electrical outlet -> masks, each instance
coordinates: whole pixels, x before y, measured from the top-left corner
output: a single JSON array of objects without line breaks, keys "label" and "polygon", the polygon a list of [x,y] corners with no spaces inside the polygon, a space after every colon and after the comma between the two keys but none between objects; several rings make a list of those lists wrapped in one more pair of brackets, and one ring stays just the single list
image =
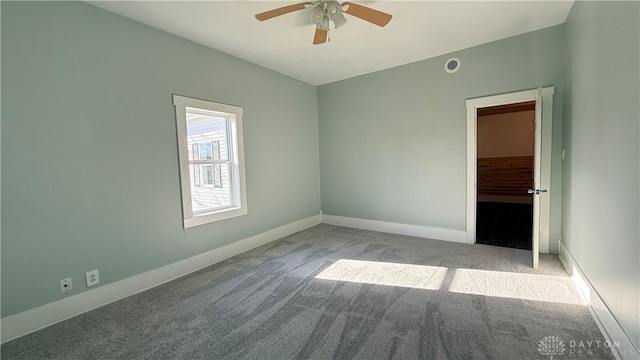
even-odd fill
[{"label": "electrical outlet", "polygon": [[97,269],[92,271],[86,272],[86,283],[88,287],[95,285],[99,283],[99,274]]},{"label": "electrical outlet", "polygon": [[61,293],[64,293],[68,291],[72,290],[72,279],[70,278],[66,278],[61,280],[60,281],[60,285]]}]

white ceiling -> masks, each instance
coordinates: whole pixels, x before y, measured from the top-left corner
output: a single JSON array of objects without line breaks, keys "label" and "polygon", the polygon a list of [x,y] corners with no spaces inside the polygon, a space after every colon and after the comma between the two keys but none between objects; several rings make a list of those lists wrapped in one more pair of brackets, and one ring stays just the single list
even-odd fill
[{"label": "white ceiling", "polygon": [[375,1],[358,3],[392,14],[393,18],[386,27],[381,28],[346,14],[348,22],[340,28],[329,32],[330,42],[320,45],[311,45],[315,27],[309,23],[307,9],[261,22],[254,18],[254,14],[298,2],[266,1],[204,1],[200,2],[172,1],[92,1],[91,4],[181,37],[252,62],[314,85],[324,84],[433,57],[504,38],[563,23],[574,1]]}]

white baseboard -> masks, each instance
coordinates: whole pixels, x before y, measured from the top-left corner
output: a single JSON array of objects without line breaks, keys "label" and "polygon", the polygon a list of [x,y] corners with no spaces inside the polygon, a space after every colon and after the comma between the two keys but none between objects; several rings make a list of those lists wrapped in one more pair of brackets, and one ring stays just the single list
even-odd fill
[{"label": "white baseboard", "polygon": [[321,215],[316,215],[311,217],[293,222],[201,254],[137,275],[118,281],[66,298],[1,319],[1,342],[3,343],[89,311],[149,289],[196,271],[244,252],[321,223]]},{"label": "white baseboard", "polygon": [[466,235],[466,231],[432,227],[395,223],[371,220],[345,217],[322,214],[322,223],[334,225],[389,233],[403,235],[413,236],[432,239],[456,242],[467,243]]},{"label": "white baseboard", "polygon": [[612,352],[616,359],[625,360],[640,359],[640,350],[635,347],[602,299],[596,291],[589,280],[561,241],[559,243],[559,257],[565,268],[568,272],[581,295],[588,305],[590,312],[603,335],[610,344],[615,344]]}]

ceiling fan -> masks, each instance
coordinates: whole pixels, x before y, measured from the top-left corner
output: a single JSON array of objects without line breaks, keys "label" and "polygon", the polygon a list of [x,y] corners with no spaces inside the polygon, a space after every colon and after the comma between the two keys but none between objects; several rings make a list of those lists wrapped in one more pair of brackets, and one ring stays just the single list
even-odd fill
[{"label": "ceiling fan", "polygon": [[278,8],[255,15],[256,19],[262,21],[303,9],[312,9],[310,16],[311,21],[316,27],[313,44],[321,44],[326,42],[330,21],[334,22],[334,27],[338,28],[346,23],[347,20],[342,13],[348,14],[382,27],[388,24],[392,17],[392,15],[361,5],[350,2],[345,2],[341,4],[337,1],[333,0],[317,0],[312,2],[307,2],[289,5],[284,7]]}]

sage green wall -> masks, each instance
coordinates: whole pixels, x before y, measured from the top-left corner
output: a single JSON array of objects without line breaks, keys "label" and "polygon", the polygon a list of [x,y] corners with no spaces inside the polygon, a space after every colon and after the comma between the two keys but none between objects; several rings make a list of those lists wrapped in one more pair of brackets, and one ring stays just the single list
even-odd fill
[{"label": "sage green wall", "polygon": [[640,47],[640,2],[585,2],[579,1],[574,4],[566,24],[568,40],[568,67],[565,97],[564,143],[566,148],[566,160],[564,166],[563,231],[563,242],[636,347],[640,348],[640,233],[639,229],[640,187],[640,147],[639,143],[640,131]]},{"label": "sage green wall", "polygon": [[[466,99],[480,97],[554,85],[552,186],[550,251],[556,253],[560,229],[562,106],[562,83],[564,67],[564,28],[560,25],[426,60],[322,86],[318,90],[322,210],[324,214],[461,230],[465,230],[466,178]],[[450,75],[444,71],[445,60],[454,56],[461,60],[461,69]]]},{"label": "sage green wall", "polygon": [[[87,290],[84,284],[84,272],[99,268],[102,285],[169,264],[282,225],[320,213],[316,88],[253,64],[179,38],[84,3],[76,2],[1,2],[2,12],[2,213],[2,317],[7,316]],[[176,134],[172,93],[242,106],[244,110],[244,134],[248,204],[248,215],[186,230],[182,229]],[[61,296],[58,280],[72,276],[74,290]]]}]

